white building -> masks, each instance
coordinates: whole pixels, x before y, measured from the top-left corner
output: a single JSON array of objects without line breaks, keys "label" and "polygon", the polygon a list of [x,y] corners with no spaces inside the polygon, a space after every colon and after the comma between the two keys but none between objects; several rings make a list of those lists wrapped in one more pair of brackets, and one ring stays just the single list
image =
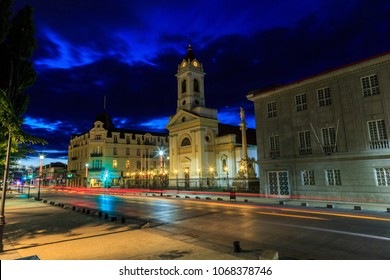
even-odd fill
[{"label": "white building", "polygon": [[260,192],[270,196],[293,197],[308,197],[338,200],[381,202],[390,202],[390,148],[388,135],[390,120],[390,53],[378,56],[279,87],[265,90],[255,90],[249,93],[247,98],[254,102],[256,119],[257,142],[259,163],[261,169],[260,182]]},{"label": "white building", "polygon": [[[204,82],[205,73],[203,70],[203,65],[195,57],[190,45],[187,54],[178,66],[177,76],[177,107],[176,114],[170,118],[170,120],[166,127],[169,131],[170,163],[170,179],[181,179],[180,181],[184,187],[189,187],[210,185],[214,179],[225,179],[224,181],[217,180],[221,186],[226,187],[232,186],[233,181],[231,179],[236,176],[240,167],[239,163],[242,157],[242,153],[241,132],[239,127],[228,125],[220,124],[217,115],[217,110],[206,107],[204,87]],[[257,159],[256,148],[255,132],[252,128],[247,130],[248,140],[248,156]]]}]

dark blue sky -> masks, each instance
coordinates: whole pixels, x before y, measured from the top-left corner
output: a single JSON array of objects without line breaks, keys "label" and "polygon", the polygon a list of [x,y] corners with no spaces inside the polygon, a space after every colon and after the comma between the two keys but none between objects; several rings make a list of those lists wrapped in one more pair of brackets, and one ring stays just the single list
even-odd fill
[{"label": "dark blue sky", "polygon": [[39,46],[34,55],[35,68],[39,78],[30,90],[31,100],[24,127],[31,133],[45,138],[50,144],[36,148],[47,155],[45,162],[66,160],[68,143],[71,135],[89,130],[97,113],[103,110],[103,98],[107,95],[107,110],[113,116],[115,124],[124,128],[149,130],[156,128],[163,129],[169,118],[176,110],[177,84],[176,79],[177,67],[186,53],[190,41],[197,59],[203,63],[206,74],[205,83],[206,106],[217,109],[222,123],[239,124],[239,106],[246,108],[249,125],[254,128],[253,104],[246,100],[246,94],[252,90],[278,84],[284,84],[390,50],[390,1],[339,1],[335,0],[271,1],[215,1],[209,0],[189,1],[61,0],[15,0],[14,5],[15,11],[28,3],[35,9],[36,36]]}]

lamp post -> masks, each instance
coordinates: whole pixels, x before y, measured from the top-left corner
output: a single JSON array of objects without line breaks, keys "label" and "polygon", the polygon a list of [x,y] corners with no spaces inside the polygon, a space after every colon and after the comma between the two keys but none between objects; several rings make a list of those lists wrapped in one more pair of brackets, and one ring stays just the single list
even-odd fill
[{"label": "lamp post", "polygon": [[229,167],[225,166],[224,170],[226,173],[227,187],[229,187],[229,176],[228,178],[229,174],[228,172],[228,168]]},{"label": "lamp post", "polygon": [[201,176],[201,170],[202,169],[198,168],[198,172],[199,182],[199,187],[201,188],[202,187]]},{"label": "lamp post", "polygon": [[189,169],[187,168],[185,168],[185,189],[188,189],[190,184],[189,181]]},{"label": "lamp post", "polygon": [[86,189],[88,186],[88,177],[89,165],[87,162],[85,165],[86,169],[85,173],[86,181]]},{"label": "lamp post", "polygon": [[36,199],[40,200],[40,191],[42,176],[42,169],[43,165],[42,167],[44,156],[42,155],[40,155],[40,164],[39,175],[38,190],[38,198]]},{"label": "lamp post", "polygon": [[164,163],[163,165],[163,159],[164,151],[160,150],[159,152],[160,160],[160,173],[162,173],[163,167]]},{"label": "lamp post", "polygon": [[176,176],[176,188],[178,191],[178,170],[174,170],[174,172]]}]

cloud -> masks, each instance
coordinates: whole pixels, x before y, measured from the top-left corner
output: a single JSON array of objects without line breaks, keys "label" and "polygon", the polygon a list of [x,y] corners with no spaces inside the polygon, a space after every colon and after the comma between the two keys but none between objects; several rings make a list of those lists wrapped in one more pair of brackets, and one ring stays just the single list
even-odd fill
[{"label": "cloud", "polygon": [[187,44],[191,42],[196,56],[205,66],[205,98],[207,107],[217,109],[222,123],[239,124],[239,107],[245,107],[248,127],[255,127],[253,104],[246,99],[248,92],[255,89],[292,82],[309,76],[390,50],[390,20],[390,1],[378,0],[374,4],[368,1],[278,1],[200,1],[190,4],[185,1],[108,1],[104,0],[64,1],[21,0],[14,4],[21,6],[28,2],[34,6],[38,44],[34,59],[39,76],[36,82],[30,90],[30,103],[26,125],[31,132],[43,135],[50,140],[49,149],[57,150],[66,149],[71,134],[89,130],[96,115],[103,110],[103,97],[107,98],[106,109],[113,116],[118,127],[148,129],[165,127],[168,117],[176,113],[177,91],[177,66],[185,55]]},{"label": "cloud", "polygon": [[29,127],[31,129],[42,129],[50,131],[54,131],[58,130],[62,123],[61,121],[49,122],[48,122],[42,118],[38,118],[38,119],[26,116],[28,117],[25,118],[24,125]]},{"label": "cloud", "polygon": [[169,117],[159,117],[161,118],[156,118],[140,123],[140,126],[146,129],[157,131],[155,130],[160,130],[164,131],[165,130],[165,126],[167,125],[169,121]]}]

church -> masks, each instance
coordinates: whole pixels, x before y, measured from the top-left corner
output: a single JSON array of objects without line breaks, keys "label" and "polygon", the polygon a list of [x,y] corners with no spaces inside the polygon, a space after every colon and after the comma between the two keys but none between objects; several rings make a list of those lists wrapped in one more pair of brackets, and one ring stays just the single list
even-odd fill
[{"label": "church", "polygon": [[[255,163],[257,158],[256,134],[254,129],[246,129],[245,114],[242,108],[240,113],[242,122],[241,127],[219,123],[216,109],[206,107],[205,94],[205,74],[203,65],[195,56],[190,44],[187,53],[178,66],[177,75],[177,105],[176,114],[171,117],[166,127],[169,132],[170,182],[176,181],[179,188],[210,187],[234,187],[238,173],[243,178],[252,178],[257,181],[258,167]],[[248,177],[248,168],[252,171]]]}]

